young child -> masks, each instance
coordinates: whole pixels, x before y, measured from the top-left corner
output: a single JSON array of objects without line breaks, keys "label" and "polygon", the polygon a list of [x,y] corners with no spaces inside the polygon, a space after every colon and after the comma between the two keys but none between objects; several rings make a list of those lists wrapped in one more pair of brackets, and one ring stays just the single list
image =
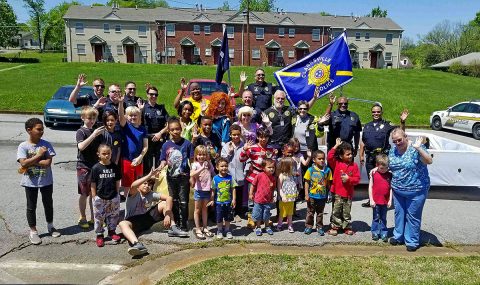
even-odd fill
[{"label": "young child", "polygon": [[272,212],[270,212],[274,198],[274,194],[276,187],[276,180],[274,176],[275,172],[275,161],[269,158],[265,158],[262,163],[263,169],[264,171],[258,174],[253,181],[250,188],[249,197],[254,203],[252,214],[252,218],[256,226],[255,233],[258,237],[262,235],[261,223],[264,221],[266,234],[273,235],[273,232],[269,225],[269,220]]},{"label": "young child", "polygon": [[385,242],[388,242],[387,229],[387,212],[392,203],[392,192],[391,185],[392,173],[388,171],[388,165],[389,163],[388,156],[384,154],[381,154],[376,156],[376,164],[377,170],[371,176],[369,184],[369,194],[370,204],[373,209],[373,217],[371,227],[372,239],[376,241],[380,238]]},{"label": "young child", "polygon": [[277,186],[280,199],[279,200],[279,207],[277,229],[279,231],[283,230],[282,229],[283,220],[286,216],[288,225],[288,231],[293,234],[294,231],[292,221],[293,212],[294,208],[294,201],[296,200],[298,192],[297,191],[297,183],[296,178],[294,175],[294,163],[293,158],[289,157],[285,157],[280,160],[277,171],[278,175],[278,181]]},{"label": "young child", "polygon": [[[76,171],[77,169],[78,194],[80,194],[79,201],[79,206],[80,216],[78,224],[82,229],[88,229],[94,222],[94,218],[91,191],[91,170],[98,160],[97,153],[98,147],[101,143],[101,139],[100,135],[104,134],[105,126],[97,127],[94,131],[93,128],[97,120],[98,112],[94,107],[87,106],[82,108],[81,117],[83,124],[76,132],[76,138],[78,150]],[[86,207],[87,197],[90,208],[91,220],[87,221],[86,214]]]},{"label": "young child", "polygon": [[120,204],[119,190],[120,186],[121,172],[117,165],[111,162],[111,156],[112,152],[111,147],[105,144],[101,144],[98,149],[97,156],[98,154],[99,162],[93,166],[92,171],[91,192],[93,197],[94,211],[94,225],[96,236],[96,244],[99,248],[104,246],[104,225],[103,227],[104,221],[107,225],[108,231],[108,236],[117,244],[121,238],[117,235],[115,231],[119,220]]},{"label": "young child", "polygon": [[236,203],[236,193],[235,189],[236,185],[231,175],[229,175],[228,168],[228,161],[224,158],[218,158],[216,165],[218,173],[213,179],[212,195],[210,204],[215,203],[217,228],[217,239],[223,239],[223,233],[225,233],[227,239],[232,239],[233,237],[230,227],[230,223],[233,219],[232,211],[235,207]]},{"label": "young child", "polygon": [[240,162],[240,153],[244,145],[244,143],[241,138],[242,138],[242,131],[240,125],[233,124],[230,128],[230,133],[231,141],[223,146],[221,154],[221,157],[226,158],[229,162],[228,168],[229,172],[236,184],[235,190],[236,194],[236,204],[235,215],[236,213],[235,221],[239,222],[242,219],[239,217],[244,217],[247,211],[248,199],[248,189],[245,184],[245,175],[244,171],[245,167],[245,162]]},{"label": "young child", "polygon": [[105,111],[103,114],[103,125],[106,131],[103,132],[102,139],[102,143],[107,145],[111,147],[112,153],[111,161],[118,166],[120,165],[120,161],[121,147],[122,138],[120,130],[118,123],[118,116],[115,112],[111,111]]},{"label": "young child", "polygon": [[60,234],[53,225],[53,201],[52,197],[53,189],[53,177],[51,168],[52,160],[56,154],[51,144],[47,141],[42,139],[44,128],[43,122],[37,118],[30,118],[25,123],[25,129],[29,136],[29,139],[19,144],[17,151],[17,160],[20,164],[19,173],[23,174],[21,180],[21,184],[25,189],[27,204],[27,220],[30,228],[29,239],[32,244],[39,245],[41,242],[36,226],[36,211],[38,192],[40,190],[46,218],[48,232],[53,237],[59,237]]},{"label": "young child", "polygon": [[312,156],[314,164],[309,168],[307,170],[304,176],[305,182],[305,198],[307,202],[307,212],[305,220],[305,228],[304,233],[308,235],[312,233],[314,221],[314,217],[316,216],[316,225],[317,233],[322,237],[325,233],[323,227],[323,214],[332,178],[331,170],[325,165],[325,153],[320,150],[314,151]]},{"label": "young child", "polygon": [[[295,169],[298,188],[299,193],[302,193],[304,183],[303,182],[303,171],[310,165],[312,152],[309,150],[306,151],[306,158],[304,155],[300,150],[300,142],[297,138],[293,137],[295,138],[290,139],[289,144],[293,146],[293,157],[295,164]],[[300,195],[298,196],[302,196],[304,195]]]},{"label": "young child", "polygon": [[351,227],[351,208],[354,191],[354,186],[358,184],[360,180],[360,174],[358,166],[353,160],[353,148],[348,142],[342,142],[340,138],[337,138],[335,146],[328,152],[327,158],[328,164],[333,170],[333,181],[331,191],[333,195],[333,207],[331,219],[331,228],[328,232],[331,236],[336,236],[339,229],[343,229],[344,233],[348,235],[353,235],[353,231]]},{"label": "young child", "polygon": [[169,194],[173,199],[173,215],[175,219],[175,223],[180,226],[183,231],[187,231],[188,210],[190,187],[189,179],[190,175],[190,166],[193,162],[194,152],[193,145],[187,140],[181,137],[182,128],[179,119],[176,117],[170,117],[168,120],[168,128],[170,135],[170,139],[163,144],[160,159],[161,163],[158,169],[162,169],[166,166],[168,166],[167,175],[166,174]]},{"label": "young child", "polygon": [[[194,155],[195,160],[192,166],[192,170],[190,174],[191,178],[191,184],[194,189],[194,195],[195,205],[194,218],[195,224],[194,235],[199,239],[204,240],[205,236],[212,237],[213,235],[208,229],[208,219],[207,204],[209,203],[211,195],[212,178],[215,174],[215,172],[209,158],[209,154],[207,149],[204,145],[200,145],[195,148]],[[203,229],[201,226],[203,223]]]},{"label": "young child", "polygon": [[194,146],[202,145],[206,146],[209,152],[211,158],[214,164],[216,158],[219,156],[222,146],[220,138],[216,134],[212,132],[213,121],[211,117],[203,116],[201,119],[201,131],[199,135],[195,132],[193,133],[192,142]]},{"label": "young child", "polygon": [[160,169],[152,169],[149,174],[134,181],[132,184],[126,200],[125,209],[125,220],[121,221],[119,226],[124,236],[129,243],[128,253],[133,256],[141,255],[147,253],[147,249],[142,243],[138,241],[137,235],[140,233],[149,229],[156,223],[163,220],[164,227],[169,228],[168,236],[173,237],[188,237],[188,233],[181,231],[176,225],[174,221],[172,210],[173,201],[172,197],[153,192],[152,189],[155,183],[155,178],[159,173]]}]

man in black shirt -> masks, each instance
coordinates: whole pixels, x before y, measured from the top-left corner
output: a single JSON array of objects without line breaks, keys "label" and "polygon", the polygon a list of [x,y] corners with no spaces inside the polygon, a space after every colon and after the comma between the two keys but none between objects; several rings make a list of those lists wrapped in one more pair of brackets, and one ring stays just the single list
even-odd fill
[{"label": "man in black shirt", "polygon": [[[121,90],[119,85],[117,84],[113,84],[109,86],[108,95],[109,96],[105,105],[104,110],[105,111],[111,111],[117,114],[118,117],[118,107],[120,103],[119,99],[121,94]],[[126,108],[124,102],[121,102],[124,104],[124,108]]]},{"label": "man in black shirt", "polygon": [[126,105],[126,108],[130,106],[136,106],[140,108],[143,104],[143,100],[139,97],[136,96],[136,86],[135,82],[131,81],[127,81],[125,84],[125,92],[124,101]]},{"label": "man in black shirt", "polygon": [[[93,84],[94,94],[89,94],[86,97],[78,98],[77,97],[82,86],[86,85],[87,83],[85,74],[80,74],[78,77],[77,82],[75,87],[70,94],[69,101],[75,105],[75,107],[84,106],[92,106],[100,111],[105,105],[107,100],[103,95],[105,88],[105,84],[103,79],[99,78],[94,79]],[[100,119],[102,114],[99,114]]]},{"label": "man in black shirt", "polygon": [[286,96],[285,91],[277,90],[274,95],[274,105],[264,111],[272,123],[273,133],[270,138],[270,145],[275,148],[280,152],[284,144],[288,143],[289,140],[292,136],[293,129],[292,124],[292,120],[295,116],[295,111],[292,107],[284,105]]},{"label": "man in black shirt", "polygon": [[[253,96],[253,107],[264,111],[272,106],[272,96],[279,88],[276,86],[272,86],[272,84],[265,81],[265,73],[263,69],[260,68],[255,71],[255,78],[256,82],[248,85],[246,89],[252,92]],[[240,90],[243,90],[244,84],[244,80],[241,78]],[[246,77],[243,78],[246,80]]]}]

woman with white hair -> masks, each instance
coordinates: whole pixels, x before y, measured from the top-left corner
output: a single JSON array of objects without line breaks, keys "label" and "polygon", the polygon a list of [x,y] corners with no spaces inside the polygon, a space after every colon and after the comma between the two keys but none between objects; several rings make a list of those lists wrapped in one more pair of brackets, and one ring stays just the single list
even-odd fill
[{"label": "woman with white hair", "polygon": [[261,114],[262,124],[257,123],[252,121],[252,118],[254,114],[254,108],[247,106],[243,106],[238,111],[238,121],[234,123],[240,126],[242,130],[242,134],[244,142],[252,141],[255,142],[256,140],[256,132],[263,124],[271,135],[273,132],[272,127],[272,123],[264,113]]}]

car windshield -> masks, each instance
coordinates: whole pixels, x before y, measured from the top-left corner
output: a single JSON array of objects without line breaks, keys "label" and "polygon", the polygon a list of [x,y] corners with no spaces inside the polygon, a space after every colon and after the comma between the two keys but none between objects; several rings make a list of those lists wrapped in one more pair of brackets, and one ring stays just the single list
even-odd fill
[{"label": "car windshield", "polygon": [[218,89],[217,84],[216,82],[200,82],[202,81],[196,83],[200,84],[202,90],[202,94],[209,95],[213,92],[217,91],[221,91],[228,94],[228,85],[224,83],[222,83]]},{"label": "car windshield", "polygon": [[[54,95],[52,99],[63,100],[68,100],[69,97],[74,87],[61,87]],[[93,92],[93,89],[90,87],[82,87],[80,90],[79,95],[78,93],[77,98],[85,96],[88,94]]]}]

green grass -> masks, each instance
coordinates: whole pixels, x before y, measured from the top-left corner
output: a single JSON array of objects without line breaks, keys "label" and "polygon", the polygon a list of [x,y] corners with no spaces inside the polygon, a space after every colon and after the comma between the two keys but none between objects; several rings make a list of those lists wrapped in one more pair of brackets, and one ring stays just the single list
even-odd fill
[{"label": "green grass", "polygon": [[249,255],[238,257],[222,257],[205,261],[182,270],[178,270],[156,284],[218,284],[218,282],[233,284],[354,284],[477,284],[480,279],[480,257],[388,257],[382,256],[360,257],[328,257],[317,255],[294,256],[288,255]]},{"label": "green grass", "polygon": [[[214,78],[216,66],[189,66],[145,64],[91,63],[61,63],[62,53],[45,53],[41,55],[37,53],[29,52],[25,56],[35,56],[41,58],[41,64],[29,64],[17,69],[1,72],[0,77],[0,110],[17,111],[41,111],[46,102],[61,85],[75,84],[78,73],[87,73],[90,85],[94,77],[103,77],[106,81],[107,85],[114,82],[122,84],[128,80],[136,81],[140,87],[148,82],[158,87],[160,93],[159,102],[165,103],[168,111],[172,114],[176,113],[172,103],[179,85],[179,78],[183,76],[187,78]],[[405,107],[410,110],[409,125],[427,125],[429,116],[432,111],[443,109],[459,101],[479,98],[480,79],[461,76],[442,72],[427,70],[378,70],[356,69],[354,73],[354,80],[344,88],[344,94],[350,97],[383,102],[386,118],[398,123],[398,116]],[[370,104],[355,101],[351,101],[350,109],[358,113],[364,123],[370,120]],[[240,71],[245,70],[249,76],[247,83],[253,82],[254,67],[232,67],[231,72],[232,83],[238,88]],[[321,99],[310,113],[317,115],[324,112],[327,103],[327,99]],[[272,73],[278,69],[266,67],[267,81],[274,82]],[[5,68],[9,65],[2,64],[1,68]]]}]

